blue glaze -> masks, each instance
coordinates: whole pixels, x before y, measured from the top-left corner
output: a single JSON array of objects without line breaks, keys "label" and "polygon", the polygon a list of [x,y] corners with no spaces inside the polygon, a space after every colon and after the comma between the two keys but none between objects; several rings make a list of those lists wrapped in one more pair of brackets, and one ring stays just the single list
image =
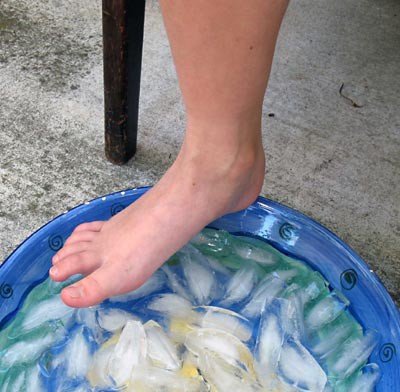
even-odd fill
[{"label": "blue glaze", "polygon": [[[350,311],[365,328],[379,331],[382,340],[370,356],[370,361],[378,364],[382,372],[382,377],[376,389],[377,392],[387,392],[400,391],[400,315],[392,300],[380,281],[363,260],[347,245],[330,231],[301,213],[275,202],[259,197],[256,202],[244,211],[227,215],[213,222],[209,227],[217,229],[223,229],[235,234],[243,234],[264,240],[288,255],[303,260],[312,268],[318,271],[329,281],[332,288],[343,291],[351,302]],[[31,288],[48,277],[48,270],[51,265],[51,258],[78,224],[90,221],[108,219],[143,195],[150,188],[139,188],[109,195],[79,206],[57,217],[29,237],[9,256],[0,268],[0,327],[6,323],[17,311]]]}]

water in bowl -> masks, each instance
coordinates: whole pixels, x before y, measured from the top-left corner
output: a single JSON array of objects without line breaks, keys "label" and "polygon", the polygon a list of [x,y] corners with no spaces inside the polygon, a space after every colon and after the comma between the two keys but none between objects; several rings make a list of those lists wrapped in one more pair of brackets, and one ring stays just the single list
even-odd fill
[{"label": "water in bowl", "polygon": [[379,339],[376,331],[364,330],[348,311],[349,301],[341,292],[330,289],[327,281],[301,261],[288,257],[263,241],[232,235],[220,230],[206,229],[175,255],[138,290],[108,300],[97,306],[85,309],[72,309],[62,303],[59,293],[65,285],[46,280],[31,291],[19,312],[0,332],[0,392],[19,391],[189,391],[259,391],[372,392],[379,380],[380,370],[376,364],[368,363],[368,359]]}]

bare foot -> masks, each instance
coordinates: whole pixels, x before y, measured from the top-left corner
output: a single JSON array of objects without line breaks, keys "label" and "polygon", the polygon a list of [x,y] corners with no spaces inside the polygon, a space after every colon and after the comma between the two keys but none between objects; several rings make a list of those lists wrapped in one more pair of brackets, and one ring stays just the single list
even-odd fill
[{"label": "bare foot", "polygon": [[101,221],[82,224],[76,228],[63,247],[53,258],[53,266],[50,271],[51,278],[55,281],[63,281],[75,274],[83,274],[85,278],[63,290],[61,295],[64,302],[71,307],[84,307],[97,304],[111,296],[122,294],[135,289],[142,285],[158,267],[178,250],[206,225],[221,215],[243,209],[250,205],[260,193],[264,175],[264,154],[260,142],[256,148],[241,147],[233,153],[225,146],[220,151],[204,149],[193,151],[184,144],[176,161],[157,184],[137,201],[108,221]]}]

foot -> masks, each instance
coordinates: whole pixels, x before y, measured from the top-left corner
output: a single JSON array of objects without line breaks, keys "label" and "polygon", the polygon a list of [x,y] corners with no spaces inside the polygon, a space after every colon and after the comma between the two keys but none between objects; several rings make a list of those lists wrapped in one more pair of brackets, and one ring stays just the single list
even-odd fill
[{"label": "foot", "polygon": [[261,190],[264,174],[264,154],[260,142],[255,149],[246,145],[229,152],[230,147],[225,146],[218,152],[218,147],[212,146],[213,152],[208,148],[194,150],[188,147],[186,140],[176,161],[157,184],[138,200],[108,221],[101,221],[82,224],[76,228],[63,247],[53,258],[53,266],[50,270],[50,277],[55,281],[63,281],[75,274],[81,274],[85,276],[82,280],[64,289],[61,294],[63,301],[68,305],[74,307],[85,307],[97,304],[109,297],[126,293],[139,287],[171,256],[205,226],[219,216],[246,208],[255,200]]}]

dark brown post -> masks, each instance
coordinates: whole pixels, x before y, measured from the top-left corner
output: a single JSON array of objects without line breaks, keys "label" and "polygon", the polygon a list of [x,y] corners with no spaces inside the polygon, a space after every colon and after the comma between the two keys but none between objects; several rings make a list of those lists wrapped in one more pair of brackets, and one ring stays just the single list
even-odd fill
[{"label": "dark brown post", "polygon": [[102,4],[103,10],[103,45],[104,89],[105,137],[105,150],[107,159],[116,164],[126,163],[136,152],[140,82],[143,35],[145,0],[103,0]]}]

